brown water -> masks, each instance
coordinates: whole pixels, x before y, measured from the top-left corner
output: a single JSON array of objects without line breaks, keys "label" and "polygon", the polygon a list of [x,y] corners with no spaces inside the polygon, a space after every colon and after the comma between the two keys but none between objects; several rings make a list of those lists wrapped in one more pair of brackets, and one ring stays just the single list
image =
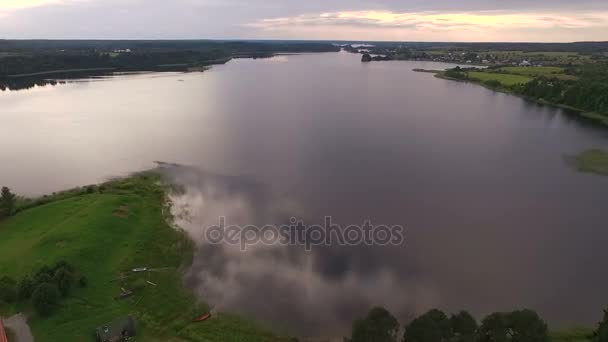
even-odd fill
[{"label": "brown water", "polygon": [[[564,114],[561,110],[535,105],[516,97],[497,93],[475,85],[432,78],[432,74],[411,72],[415,68],[435,69],[449,66],[425,62],[382,62],[362,64],[357,55],[331,53],[279,57],[263,60],[236,60],[201,74],[145,74],[75,82],[59,86],[0,93],[0,182],[23,194],[39,194],[90,183],[152,166],[155,160],[192,165],[202,170],[192,184],[212,179],[215,186],[230,192],[257,212],[273,212],[278,208],[316,221],[328,214],[344,225],[366,220],[407,226],[407,245],[397,248],[358,248],[330,247],[303,254],[255,258],[256,273],[211,272],[214,279],[231,285],[229,298],[210,298],[231,309],[275,321],[291,316],[287,329],[325,334],[345,331],[350,320],[375,304],[386,305],[403,320],[434,306],[450,311],[467,309],[478,315],[526,306],[538,310],[552,325],[590,324],[598,320],[608,300],[607,229],[608,178],[576,172],[564,162],[564,157],[593,147],[608,148],[608,130],[595,128]],[[203,207],[200,214],[211,219],[228,212],[229,202]],[[209,286],[194,276],[188,279],[204,298]],[[204,263],[192,272],[210,272]],[[273,220],[270,214],[257,216],[255,220]],[[218,269],[231,260],[220,258]],[[271,263],[278,258],[289,262]]]}]

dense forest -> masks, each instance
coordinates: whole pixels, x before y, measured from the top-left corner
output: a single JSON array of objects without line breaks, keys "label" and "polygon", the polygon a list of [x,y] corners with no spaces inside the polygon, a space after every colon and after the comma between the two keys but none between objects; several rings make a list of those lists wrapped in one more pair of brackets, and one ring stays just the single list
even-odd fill
[{"label": "dense forest", "polygon": [[518,86],[514,88],[516,92],[532,98],[545,100],[552,103],[561,104],[580,109],[585,111],[605,115],[608,119],[608,63],[602,63],[600,64],[591,64],[579,66],[575,68],[566,69],[566,73],[576,76],[577,80],[561,80],[556,78],[546,77],[539,77],[524,85]]},{"label": "dense forest", "polygon": [[322,52],[337,51],[341,49],[329,43],[303,42],[277,42],[217,41],[122,41],[68,40],[64,41],[36,40],[15,41],[9,40],[0,40],[0,88],[19,89],[37,84],[50,73],[57,77],[92,75],[102,72],[127,71],[164,71],[185,70],[191,67],[198,67],[225,62],[232,58],[247,57],[268,57],[278,53]]}]

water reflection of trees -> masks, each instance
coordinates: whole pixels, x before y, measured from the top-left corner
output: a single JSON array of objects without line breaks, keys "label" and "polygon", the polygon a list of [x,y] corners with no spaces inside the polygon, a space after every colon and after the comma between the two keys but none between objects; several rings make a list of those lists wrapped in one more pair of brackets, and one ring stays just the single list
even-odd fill
[{"label": "water reflection of trees", "polygon": [[0,91],[12,91],[25,90],[37,87],[54,86],[68,83],[74,80],[79,79],[95,78],[96,77],[112,74],[107,72],[92,72],[75,73],[57,74],[53,75],[55,78],[41,78],[40,76],[24,77],[16,77],[0,78]]},{"label": "water reflection of trees", "polygon": [[37,86],[39,87],[48,86],[54,86],[58,84],[64,84],[68,82],[64,80],[42,79],[36,79],[20,78],[15,79],[10,79],[0,80],[0,90],[3,91],[11,90],[9,91],[21,90],[25,90],[33,88]]}]

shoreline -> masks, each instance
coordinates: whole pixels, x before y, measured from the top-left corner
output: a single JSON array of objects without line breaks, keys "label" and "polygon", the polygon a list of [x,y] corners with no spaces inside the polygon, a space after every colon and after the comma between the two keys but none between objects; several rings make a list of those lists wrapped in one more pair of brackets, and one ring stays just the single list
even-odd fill
[{"label": "shoreline", "polygon": [[516,93],[507,88],[501,87],[494,87],[473,79],[459,79],[451,77],[445,75],[445,71],[421,69],[412,69],[416,72],[433,73],[436,78],[459,82],[476,84],[490,90],[515,96],[537,104],[546,105],[565,110],[571,113],[568,113],[586,121],[603,127],[608,127],[608,117],[605,117],[597,113],[591,112],[587,112],[584,110],[566,105],[552,102],[541,99],[533,98]]}]

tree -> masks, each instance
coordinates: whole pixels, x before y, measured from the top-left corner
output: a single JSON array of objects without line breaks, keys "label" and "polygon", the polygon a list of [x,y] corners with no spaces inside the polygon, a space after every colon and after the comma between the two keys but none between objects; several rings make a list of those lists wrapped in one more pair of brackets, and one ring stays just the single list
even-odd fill
[{"label": "tree", "polygon": [[452,338],[453,334],[450,320],[445,313],[437,309],[433,309],[419,317],[415,319],[406,326],[404,336],[404,342],[445,342]]},{"label": "tree", "polygon": [[504,313],[492,313],[483,319],[482,323],[477,333],[478,336],[477,341],[480,342],[506,342],[510,341],[510,326],[508,314]]},{"label": "tree", "polygon": [[79,281],[78,282],[80,287],[83,288],[87,287],[88,283],[88,278],[87,280],[86,276],[82,275],[79,279]]},{"label": "tree", "polygon": [[595,330],[591,341],[594,342],[608,342],[608,310],[604,310],[604,315],[603,319],[598,325],[598,327],[596,331]]},{"label": "tree", "polygon": [[508,313],[494,313],[486,317],[483,321],[481,326],[478,331],[478,342],[547,342],[549,341],[547,324],[541,319],[537,313],[531,310],[521,310]]},{"label": "tree", "polygon": [[56,286],[63,297],[68,295],[72,285],[74,278],[73,274],[65,267],[59,267],[55,272],[53,277],[53,281]]},{"label": "tree", "polygon": [[399,328],[399,324],[395,317],[387,310],[381,307],[372,308],[364,319],[356,320],[353,325],[351,342],[395,342],[397,339],[397,335]]},{"label": "tree", "polygon": [[462,311],[457,314],[450,316],[450,322],[454,336],[453,341],[458,342],[470,342],[474,341],[476,332],[478,327],[476,321],[471,314],[466,311]]},{"label": "tree", "polygon": [[8,216],[12,215],[15,211],[16,197],[10,190],[8,187],[2,187],[0,197],[0,207],[3,208]]},{"label": "tree", "polygon": [[9,303],[14,302],[17,298],[16,281],[9,277],[5,276],[0,279],[0,301],[5,301],[3,302]]},{"label": "tree", "polygon": [[28,277],[26,275],[19,283],[17,289],[17,293],[19,298],[22,299],[29,299],[31,296],[34,290],[34,284],[32,280]]},{"label": "tree", "polygon": [[42,316],[47,316],[55,310],[58,305],[60,297],[60,292],[54,284],[47,283],[43,283],[36,288],[32,295],[32,302],[37,312]]},{"label": "tree", "polygon": [[512,342],[542,342],[549,341],[548,332],[548,326],[535,311],[530,310],[525,310],[513,311],[510,315],[512,334]]},{"label": "tree", "polygon": [[364,54],[362,57],[362,62],[371,62],[373,60],[370,54]]},{"label": "tree", "polygon": [[34,276],[34,280],[33,280],[35,288],[36,287],[44,283],[52,283],[53,281],[53,277],[54,273],[52,269],[45,265],[45,266],[41,267]]}]

